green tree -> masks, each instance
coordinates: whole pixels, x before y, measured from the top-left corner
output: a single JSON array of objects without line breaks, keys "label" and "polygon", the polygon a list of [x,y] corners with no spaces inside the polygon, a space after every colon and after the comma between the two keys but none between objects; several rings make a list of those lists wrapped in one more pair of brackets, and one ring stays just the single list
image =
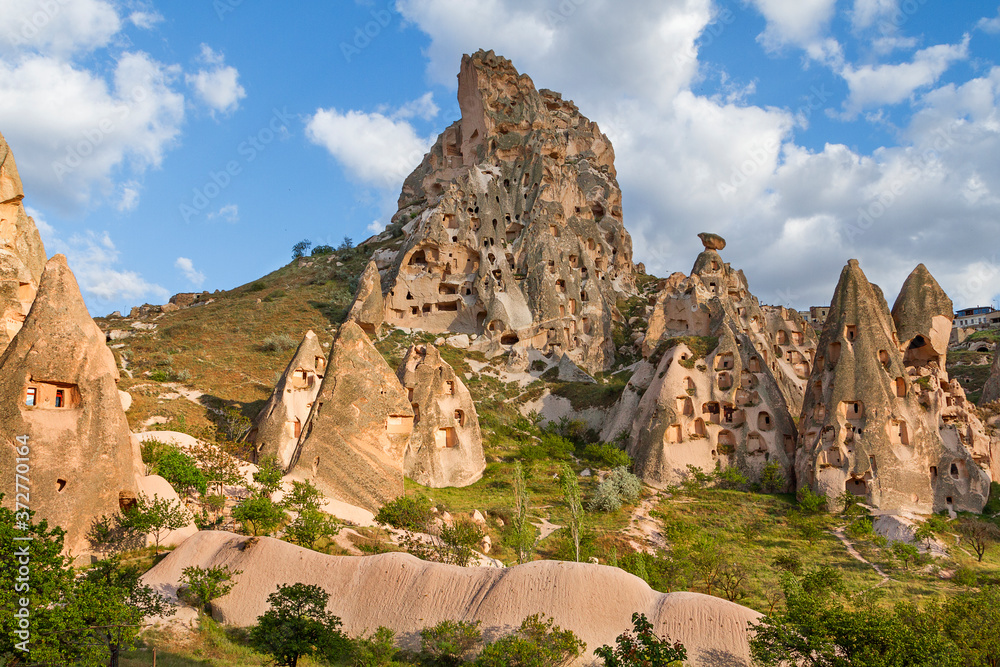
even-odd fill
[{"label": "green tree", "polygon": [[388,627],[379,627],[375,632],[368,636],[362,635],[354,639],[351,651],[352,663],[355,667],[388,667],[393,664],[393,659],[398,651],[395,645],[395,632]]},{"label": "green tree", "polygon": [[569,513],[568,526],[574,547],[576,561],[580,562],[580,542],[583,513],[581,494],[576,476],[568,464],[563,464],[561,479],[564,499]]},{"label": "green tree", "polygon": [[303,240],[293,245],[292,250],[292,259],[294,260],[303,257],[308,250],[312,247],[312,242],[308,240]]},{"label": "green tree", "polygon": [[225,406],[217,416],[216,422],[219,429],[226,439],[233,442],[240,442],[248,434],[252,427],[252,420],[234,406]]},{"label": "green tree", "polygon": [[298,583],[289,585],[279,585],[277,591],[267,597],[269,609],[257,619],[257,623],[250,631],[250,641],[259,650],[273,657],[275,664],[284,667],[296,667],[299,657],[316,655],[327,660],[339,659],[347,653],[350,642],[340,630],[341,620],[326,610],[329,594],[318,586]]},{"label": "green tree", "polygon": [[445,620],[432,627],[421,630],[421,658],[431,665],[442,667],[456,667],[464,665],[481,640],[480,621],[473,622]]},{"label": "green tree", "polygon": [[206,443],[200,443],[193,451],[194,458],[208,485],[214,487],[217,494],[224,496],[224,485],[234,485],[243,481],[236,459],[222,447],[216,444]]},{"label": "green tree", "polygon": [[321,539],[330,539],[340,532],[342,524],[335,518],[321,511],[324,495],[309,481],[293,481],[292,489],[282,502],[282,507],[295,513],[295,517],[285,528],[285,537],[291,542],[307,548],[314,549]]},{"label": "green tree", "polygon": [[376,515],[375,520],[381,524],[391,526],[398,529],[416,532],[427,532],[433,515],[430,499],[422,495],[412,495],[410,496],[400,496],[383,505]]},{"label": "green tree", "polygon": [[153,535],[155,544],[154,555],[158,555],[161,535],[165,531],[177,530],[191,523],[191,517],[189,513],[180,501],[160,497],[154,494],[152,499],[141,492],[136,503],[124,511],[123,525],[142,535]]},{"label": "green tree", "polygon": [[512,481],[514,496],[514,506],[509,527],[505,532],[504,541],[515,553],[518,564],[524,563],[530,560],[534,547],[534,527],[530,524],[528,512],[530,499],[521,463],[517,462],[514,469]]},{"label": "green tree", "polygon": [[464,518],[456,521],[451,525],[442,526],[439,538],[441,543],[440,558],[442,562],[465,567],[470,563],[475,553],[475,549],[483,539],[484,534],[480,527],[468,518]]},{"label": "green tree", "polygon": [[766,493],[777,493],[783,490],[786,484],[786,479],[781,464],[777,461],[771,461],[764,466],[761,473],[761,489]]},{"label": "green tree", "polygon": [[232,511],[232,517],[241,523],[243,531],[255,536],[268,535],[274,532],[285,518],[285,513],[280,506],[268,497],[256,495],[250,495],[239,503]]},{"label": "green tree", "polygon": [[182,570],[180,593],[186,601],[196,607],[199,611],[206,612],[209,603],[213,600],[227,594],[233,587],[232,577],[242,574],[241,570],[231,571],[228,566],[214,566],[206,569],[196,566],[189,566]]},{"label": "green tree", "polygon": [[1000,667],[1000,586],[985,586],[981,591],[960,593],[944,603],[942,619],[944,632],[958,649],[961,655],[961,665],[984,665]]},{"label": "green tree", "polygon": [[826,507],[827,502],[825,496],[814,494],[807,486],[803,486],[798,491],[796,496],[800,509],[807,514],[815,514],[823,511]]},{"label": "green tree", "polygon": [[476,667],[560,667],[568,664],[580,656],[586,648],[585,642],[579,640],[572,631],[562,629],[555,625],[552,619],[537,614],[526,617],[518,629],[513,633],[486,645],[475,662]]},{"label": "green tree", "polygon": [[269,497],[280,488],[284,473],[280,467],[275,457],[266,457],[258,463],[258,469],[252,476],[253,480],[257,487],[254,491],[256,495],[265,496]]},{"label": "green tree", "polygon": [[644,615],[637,612],[631,617],[635,633],[627,631],[618,636],[615,648],[605,645],[595,650],[595,655],[603,659],[605,667],[669,667],[682,664],[687,657],[686,648],[679,641],[671,643],[669,637],[660,637],[654,633],[653,626]]},{"label": "green tree", "polygon": [[194,458],[175,447],[170,447],[162,451],[152,468],[151,474],[156,474],[167,480],[178,493],[185,494],[195,491],[201,494],[207,493],[207,482],[204,475],[199,468]]},{"label": "green tree", "polygon": [[970,517],[965,517],[958,521],[958,532],[969,541],[977,556],[978,561],[982,562],[985,553],[990,546],[1000,541],[1000,529],[993,523]]}]

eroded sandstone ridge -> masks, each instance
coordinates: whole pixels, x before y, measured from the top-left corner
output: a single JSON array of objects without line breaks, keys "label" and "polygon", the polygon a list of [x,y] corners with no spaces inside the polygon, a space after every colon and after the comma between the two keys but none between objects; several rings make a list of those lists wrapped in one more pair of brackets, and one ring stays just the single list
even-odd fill
[{"label": "eroded sandstone ridge", "polygon": [[690,275],[676,273],[665,280],[655,302],[643,346],[644,360],[637,368],[602,435],[610,440],[625,432],[627,449],[644,481],[657,487],[676,483],[686,476],[688,464],[707,471],[720,467],[736,466],[756,480],[767,463],[778,462],[787,480],[791,482],[797,431],[791,413],[798,412],[815,347],[815,335],[795,311],[762,305],[750,294],[745,276],[723,261],[719,253],[726,243],[719,235],[702,233],[704,251],[697,257]]},{"label": "eroded sandstone ridge", "polygon": [[985,405],[994,401],[1000,400],[1000,345],[994,352],[994,357],[989,377],[983,388],[980,400],[980,405]]},{"label": "eroded sandstone ridge", "polygon": [[345,322],[333,344],[325,374],[295,449],[288,471],[293,476],[312,480],[327,496],[374,511],[403,492],[403,465],[404,451],[413,427],[413,413],[405,391],[394,373],[360,327],[355,322]]},{"label": "eroded sandstone ridge", "polygon": [[421,163],[406,180],[388,233],[403,234],[399,249],[376,257],[384,271],[385,321],[395,326],[482,335],[481,347],[488,352],[533,349],[564,352],[580,365],[592,370],[608,368],[614,360],[612,321],[619,316],[615,306],[618,296],[635,290],[631,240],[622,223],[621,193],[617,183],[612,145],[596,124],[581,115],[573,103],[548,90],[536,90],[529,76],[518,73],[507,59],[482,51],[463,58],[457,91],[462,118],[447,128]]},{"label": "eroded sandstone ridge", "polygon": [[346,319],[356,322],[369,336],[375,336],[384,320],[384,301],[381,286],[381,279],[375,260],[370,260],[359,280],[358,290],[351,308]]},{"label": "eroded sandstone ridge", "polygon": [[291,462],[303,425],[308,418],[326,371],[326,358],[316,334],[310,330],[306,334],[278,382],[270,398],[258,415],[248,437],[249,441],[255,443],[258,460],[273,455],[283,469],[287,469]]},{"label": "eroded sandstone ridge", "polygon": [[114,514],[124,505],[135,500],[137,494],[132,443],[117,385],[119,374],[113,354],[105,343],[105,337],[88,313],[74,277],[62,255],[56,255],[46,263],[36,298],[22,326],[0,358],[0,464],[5,492],[4,506],[14,506],[17,437],[25,436],[29,450],[30,506],[40,518],[66,529],[65,548],[76,556],[89,549],[86,535],[95,517]]},{"label": "eroded sandstone ridge", "polygon": [[22,204],[23,190],[12,152],[1,134],[0,136],[0,315],[3,319],[0,329],[0,352],[4,349],[21,327],[35,297],[46,260],[45,251],[34,221],[26,213]]},{"label": "eroded sandstone ridge", "polygon": [[989,444],[977,419],[968,411],[961,386],[948,380],[944,364],[953,311],[950,301],[922,264],[907,278],[891,314],[880,288],[869,283],[856,260],[851,260],[842,272],[822,333],[799,424],[802,449],[796,462],[798,486],[807,486],[833,500],[845,491],[864,498],[866,502],[880,510],[926,512],[948,509],[980,512],[987,498],[990,477],[977,463],[977,458],[988,466]]},{"label": "eroded sandstone ridge", "polygon": [[414,428],[405,452],[404,463],[405,475],[420,484],[432,487],[466,486],[480,479],[485,468],[485,461],[477,413],[470,392],[448,363],[443,360],[438,349],[430,344],[411,346],[398,371],[398,377],[408,395],[414,415]]}]

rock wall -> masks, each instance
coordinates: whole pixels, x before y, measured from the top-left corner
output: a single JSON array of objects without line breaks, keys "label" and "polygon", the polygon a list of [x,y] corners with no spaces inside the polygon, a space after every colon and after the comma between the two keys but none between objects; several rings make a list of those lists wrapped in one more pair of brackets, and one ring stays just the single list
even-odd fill
[{"label": "rock wall", "polygon": [[994,356],[990,374],[983,388],[979,404],[984,406],[989,403],[1000,400],[1000,350],[994,351]]},{"label": "rock wall", "polygon": [[248,436],[248,441],[255,443],[256,459],[274,456],[282,468],[287,469],[291,462],[304,425],[307,421],[326,371],[326,358],[316,334],[310,330],[305,335],[281,377],[268,401],[260,411]]},{"label": "rock wall", "polygon": [[820,340],[799,423],[801,447],[796,460],[797,485],[809,487],[833,500],[846,491],[862,497],[868,504],[885,511],[931,512],[947,508],[978,512],[986,501],[990,479],[974,458],[967,429],[972,424],[964,415],[964,395],[956,383],[948,382],[943,362],[950,329],[951,303],[921,265],[907,280],[894,309],[895,321],[879,288],[869,283],[856,260],[851,260],[842,272]]},{"label": "rock wall", "polygon": [[457,94],[463,117],[444,131],[418,168],[406,179],[388,235],[402,234],[398,250],[375,258],[385,269],[385,320],[392,325],[429,331],[483,334],[486,351],[494,353],[510,349],[566,352],[576,363],[591,370],[608,368],[614,360],[612,329],[618,297],[634,292],[631,240],[622,223],[621,194],[616,179],[613,149],[607,137],[572,104],[549,90],[536,90],[530,78],[517,72],[508,60],[483,51],[463,57]]},{"label": "rock wall", "polygon": [[46,260],[45,250],[34,222],[26,213],[22,204],[23,191],[12,151],[0,134],[0,318],[0,353],[21,328],[35,297]]},{"label": "rock wall", "polygon": [[4,506],[13,507],[18,438],[25,435],[29,449],[30,507],[43,519],[66,530],[65,547],[76,556],[90,550],[86,535],[96,517],[113,514],[137,497],[136,469],[129,429],[117,387],[119,375],[114,356],[105,343],[105,337],[89,315],[75,279],[62,254],[47,261],[36,298],[22,326],[0,358],[0,474],[5,492]]},{"label": "rock wall", "polygon": [[405,451],[404,462],[404,475],[420,484],[432,487],[466,486],[480,479],[485,468],[485,461],[477,412],[469,391],[450,365],[442,359],[439,350],[431,345],[411,346],[397,373],[399,379],[408,395],[414,415],[414,428]]}]

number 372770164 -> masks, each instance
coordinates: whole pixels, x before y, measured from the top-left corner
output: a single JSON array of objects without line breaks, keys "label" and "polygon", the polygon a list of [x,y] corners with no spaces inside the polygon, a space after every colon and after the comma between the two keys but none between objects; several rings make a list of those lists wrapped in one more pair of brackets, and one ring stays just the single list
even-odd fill
[{"label": "number 372770164", "polygon": [[28,505],[30,501],[30,483],[28,475],[30,471],[29,457],[30,451],[27,434],[16,438],[19,445],[15,450],[17,454],[15,470],[15,511],[24,510],[29,509]]}]

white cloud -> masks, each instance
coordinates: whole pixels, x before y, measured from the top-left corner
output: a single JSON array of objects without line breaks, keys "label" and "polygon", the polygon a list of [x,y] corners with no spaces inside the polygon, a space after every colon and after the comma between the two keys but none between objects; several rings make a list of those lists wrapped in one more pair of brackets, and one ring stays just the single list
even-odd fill
[{"label": "white cloud", "polygon": [[129,14],[128,19],[132,24],[142,29],[151,29],[164,20],[164,17],[159,13],[155,11],[134,11]]},{"label": "white cloud", "polygon": [[201,272],[196,270],[191,259],[179,256],[175,262],[175,266],[194,287],[199,287],[205,282],[205,275]]},{"label": "white cloud", "polygon": [[224,65],[224,55],[213,50],[207,44],[202,44],[199,60],[210,68],[201,69],[194,74],[186,74],[185,82],[192,88],[197,96],[211,111],[213,115],[217,113],[229,115],[237,109],[240,101],[246,97],[246,91],[239,83],[239,73],[235,67]]},{"label": "white cloud", "polygon": [[207,220],[220,219],[226,222],[235,223],[239,221],[239,212],[238,205],[234,204],[223,205],[218,211],[207,213]]},{"label": "white cloud", "polygon": [[897,104],[906,100],[918,89],[933,85],[954,62],[968,58],[969,38],[967,34],[961,43],[953,45],[938,45],[915,52],[912,62],[890,65],[867,65],[857,68],[849,65],[844,67],[841,74],[847,83],[850,91],[849,99],[844,104],[846,116],[850,118],[863,109],[888,104]]},{"label": "white cloud", "polygon": [[7,55],[32,52],[63,57],[68,57],[89,52],[107,45],[120,30],[122,22],[113,3],[105,0],[84,0],[40,2],[36,0],[4,0],[0,5],[0,24],[5,32],[0,37],[0,54]]},{"label": "white cloud", "polygon": [[767,21],[767,28],[758,36],[758,40],[767,50],[776,51],[786,46],[796,46],[803,49],[814,60],[830,63],[837,62],[842,58],[840,44],[825,35],[834,14],[837,0],[750,0]]},{"label": "white cloud", "polygon": [[140,184],[133,179],[119,185],[118,192],[118,200],[114,207],[121,212],[131,212],[137,207],[140,199]]},{"label": "white cloud", "polygon": [[157,299],[161,301],[169,297],[169,292],[161,286],[148,282],[136,271],[117,269],[120,254],[106,231],[99,234],[88,230],[85,234],[73,234],[66,243],[58,239],[53,240],[47,250],[50,254],[59,253],[66,255],[70,267],[75,275],[83,293],[101,302],[110,302],[129,300]]},{"label": "white cloud", "polygon": [[432,92],[428,92],[416,100],[410,101],[394,112],[390,114],[393,119],[418,117],[424,120],[430,120],[436,117],[439,112],[439,108],[434,101]]},{"label": "white cloud", "polygon": [[869,28],[880,22],[884,26],[893,24],[888,22],[899,13],[898,0],[854,0],[854,5],[850,15],[852,26],[855,30],[861,30]]},{"label": "white cloud", "polygon": [[342,165],[350,178],[365,185],[388,191],[398,190],[400,183],[420,162],[433,143],[433,138],[420,137],[414,128],[405,118],[376,112],[368,113],[351,110],[344,112],[334,109],[320,108],[306,123],[306,135],[311,142],[324,148]]},{"label": "white cloud", "polygon": [[386,223],[379,220],[374,220],[367,226],[367,230],[372,234],[379,234],[386,228]]},{"label": "white cloud", "polygon": [[998,10],[998,16],[990,18],[982,17],[977,23],[976,27],[981,30],[990,34],[995,34],[1000,33],[1000,10]]}]

